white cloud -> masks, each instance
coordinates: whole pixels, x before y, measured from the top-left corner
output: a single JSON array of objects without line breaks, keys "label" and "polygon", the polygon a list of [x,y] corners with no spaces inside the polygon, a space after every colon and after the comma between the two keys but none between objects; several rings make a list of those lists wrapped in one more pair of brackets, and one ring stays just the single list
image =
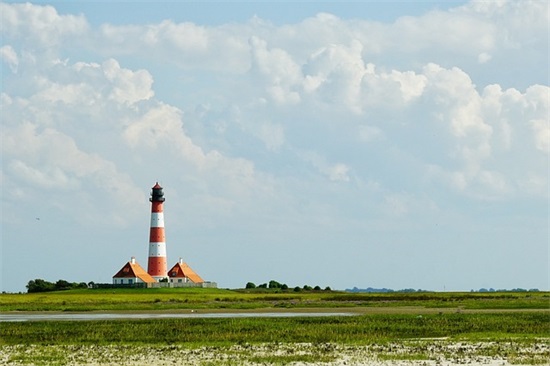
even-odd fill
[{"label": "white cloud", "polygon": [[13,48],[13,47],[9,45],[5,45],[5,46],[0,47],[0,57],[3,61],[7,63],[13,73],[16,73],[18,68],[19,60],[18,56],[16,52]]},{"label": "white cloud", "polygon": [[349,167],[345,164],[339,163],[329,167],[328,169],[323,169],[325,173],[328,173],[328,175],[331,181],[339,181],[348,182],[350,179],[348,174],[349,170]]},{"label": "white cloud", "polygon": [[[177,230],[186,230],[184,239],[204,241],[205,252],[228,248],[230,254],[248,240],[259,250],[299,238],[305,254],[309,242],[350,242],[337,249],[364,250],[366,237],[379,241],[391,226],[406,242],[414,240],[407,236],[434,218],[466,232],[479,221],[487,237],[504,230],[478,211],[479,201],[491,213],[504,209],[498,221],[517,228],[516,202],[542,223],[547,219],[535,213],[543,199],[548,197],[549,89],[547,85],[548,6],[547,2],[472,2],[456,8],[400,18],[389,24],[355,17],[352,21],[325,12],[284,26],[255,17],[249,21],[213,25],[167,20],[145,23],[136,18],[132,25],[103,24],[90,26],[84,16],[61,15],[54,7],[29,4],[0,4],[3,82],[1,114],[3,168],[0,175],[6,204],[18,210],[19,219],[39,205],[91,226],[133,223],[154,179],[164,180]],[[377,256],[363,250],[365,258]],[[441,234],[427,230],[428,237]]]},{"label": "white cloud", "polygon": [[275,49],[268,50],[266,42],[253,36],[250,41],[252,54],[252,71],[265,78],[267,94],[278,104],[297,104],[300,100],[300,95],[292,89],[297,85],[301,83],[302,77],[300,68],[284,50],[275,48]]},{"label": "white cloud", "polygon": [[63,38],[78,36],[84,34],[89,31],[87,22],[83,15],[76,16],[72,15],[59,15],[55,8],[51,6],[40,6],[29,3],[15,4],[0,3],[0,22],[2,25],[2,34],[10,39],[24,40],[25,43],[33,43],[48,47],[61,47]]},{"label": "white cloud", "polygon": [[190,138],[183,133],[181,118],[181,111],[172,106],[164,104],[160,104],[150,109],[136,120],[129,122],[124,132],[124,139],[135,149],[145,146],[152,148],[156,148],[159,144],[168,144],[181,154],[180,156],[198,166],[204,166],[206,162],[207,157],[200,147],[194,145]]},{"label": "white cloud", "polygon": [[536,148],[545,153],[548,154],[550,153],[550,128],[548,120],[537,119],[539,120],[531,120],[530,123],[533,129],[534,133],[534,139]]},{"label": "white cloud", "polygon": [[488,53],[487,52],[483,52],[478,55],[478,61],[481,65],[482,64],[486,63],[491,60],[492,56]]},{"label": "white cloud", "polygon": [[153,96],[153,92],[151,88],[153,81],[152,77],[146,70],[139,70],[135,72],[127,69],[122,69],[116,60],[110,59],[103,63],[102,67],[106,78],[114,85],[109,97],[120,103],[127,103],[132,104],[141,100],[147,100]]},{"label": "white cloud", "polygon": [[19,160],[13,160],[9,166],[10,171],[27,183],[37,186],[39,188],[45,188],[50,189],[54,188],[61,189],[75,189],[79,186],[77,180],[69,177],[64,172],[64,171],[57,167],[48,167],[44,169],[39,169],[28,165],[24,162]]},{"label": "white cloud", "polygon": [[[8,173],[10,173],[10,180],[14,180],[34,191],[42,189],[57,192],[53,195],[69,197],[71,193],[61,193],[81,190],[90,183],[108,197],[109,202],[115,202],[118,208],[124,210],[132,206],[143,197],[143,193],[135,187],[131,179],[125,174],[118,172],[114,164],[96,154],[83,152],[71,137],[50,128],[41,129],[35,124],[26,122],[16,126],[5,128],[2,142],[2,152],[8,165]],[[69,200],[58,203],[64,209],[75,214],[74,210],[78,210],[78,205],[73,205]],[[108,217],[120,215],[120,211],[116,210]],[[106,208],[97,207],[100,211]],[[103,211],[101,215],[106,216]]]},{"label": "white cloud", "polygon": [[306,76],[306,90],[310,93],[315,92],[323,102],[336,105],[341,104],[359,113],[361,84],[364,76],[367,72],[361,55],[362,47],[361,43],[357,41],[353,41],[350,47],[339,45],[330,45],[319,50],[312,54],[304,68],[304,72]]}]

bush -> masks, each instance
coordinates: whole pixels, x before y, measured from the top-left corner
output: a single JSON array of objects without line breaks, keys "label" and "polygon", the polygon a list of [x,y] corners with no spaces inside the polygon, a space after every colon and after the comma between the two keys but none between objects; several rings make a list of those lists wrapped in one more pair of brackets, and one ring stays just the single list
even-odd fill
[{"label": "bush", "polygon": [[245,287],[247,289],[252,289],[256,288],[256,285],[254,283],[250,282],[248,282]]},{"label": "bush", "polygon": [[54,283],[41,279],[36,279],[28,282],[26,286],[28,293],[44,292],[57,291],[62,291],[74,289],[84,288],[88,288],[88,286],[85,282],[77,283],[75,282],[71,283],[65,280],[61,279]]},{"label": "bush", "polygon": [[26,286],[28,293],[43,292],[54,291],[56,286],[52,283],[48,281],[46,281],[42,279],[36,279],[28,282]]},{"label": "bush", "polygon": [[55,287],[54,285],[56,291],[67,290],[71,289],[72,287],[71,283],[65,280],[61,280],[61,279],[55,283]]}]

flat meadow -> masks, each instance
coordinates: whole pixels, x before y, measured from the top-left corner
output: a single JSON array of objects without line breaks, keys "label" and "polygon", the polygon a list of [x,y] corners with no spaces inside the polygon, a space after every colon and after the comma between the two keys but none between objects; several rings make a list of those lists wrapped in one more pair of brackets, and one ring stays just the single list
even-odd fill
[{"label": "flat meadow", "polygon": [[[550,364],[550,292],[454,293],[401,293],[371,294],[330,291],[295,291],[200,289],[178,289],[87,289],[45,293],[0,295],[0,312],[122,312],[137,313],[280,312],[308,312],[308,317],[268,318],[249,317],[223,318],[133,319],[117,320],[4,322],[0,324],[0,364],[55,365],[87,364],[92,365],[155,365],[188,364],[192,365],[277,364],[399,365],[510,364]],[[311,313],[335,310],[354,315],[315,317]]]},{"label": "flat meadow", "polygon": [[394,308],[415,307],[427,309],[548,309],[550,302],[550,292],[458,292],[454,293],[428,292],[403,293],[399,292],[387,293],[355,293],[335,291],[303,291],[259,289],[247,290],[214,289],[206,288],[166,288],[144,289],[118,288],[114,289],[82,289],[66,291],[0,295],[0,311],[141,311],[203,309],[255,309],[278,308],[288,309],[311,308]]}]

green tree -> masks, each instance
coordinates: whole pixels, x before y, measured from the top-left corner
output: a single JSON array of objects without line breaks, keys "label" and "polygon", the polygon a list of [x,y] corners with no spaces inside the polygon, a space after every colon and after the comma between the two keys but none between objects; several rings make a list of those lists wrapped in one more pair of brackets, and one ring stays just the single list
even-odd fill
[{"label": "green tree", "polygon": [[56,291],[68,290],[72,288],[72,284],[65,280],[60,279],[55,283],[54,287]]},{"label": "green tree", "polygon": [[256,285],[254,283],[250,282],[248,282],[245,287],[247,289],[252,289],[256,288]]},{"label": "green tree", "polygon": [[43,292],[54,291],[56,286],[52,283],[48,281],[46,281],[42,279],[36,279],[28,282],[26,286],[28,293]]}]

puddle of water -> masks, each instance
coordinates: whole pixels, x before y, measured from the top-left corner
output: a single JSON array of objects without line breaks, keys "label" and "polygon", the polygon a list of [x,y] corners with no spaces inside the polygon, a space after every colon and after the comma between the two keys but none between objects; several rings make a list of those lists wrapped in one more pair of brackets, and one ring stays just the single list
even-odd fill
[{"label": "puddle of water", "polygon": [[21,314],[15,313],[6,313],[0,314],[0,322],[15,322],[36,321],[53,320],[76,321],[99,320],[136,319],[164,319],[187,318],[244,318],[248,317],[267,318],[306,317],[348,316],[354,315],[350,313],[299,313],[285,312],[283,313],[61,313],[55,313],[51,314],[47,313],[36,313],[38,314],[28,313]]}]

